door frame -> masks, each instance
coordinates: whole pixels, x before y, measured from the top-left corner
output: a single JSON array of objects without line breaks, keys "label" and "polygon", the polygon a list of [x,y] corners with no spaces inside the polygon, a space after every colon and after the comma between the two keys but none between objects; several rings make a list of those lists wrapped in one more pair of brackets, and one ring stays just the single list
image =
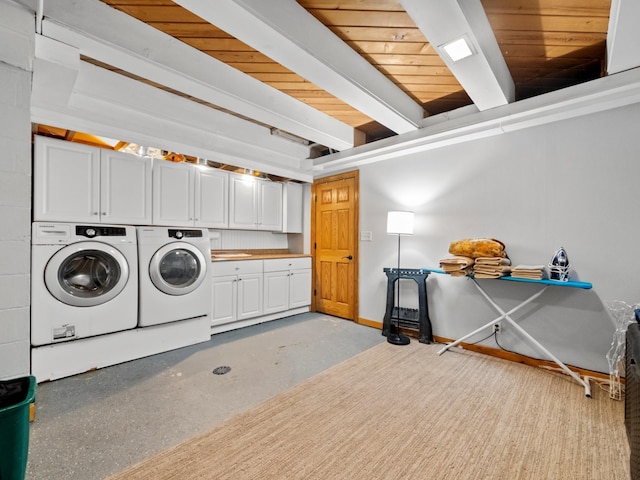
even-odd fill
[{"label": "door frame", "polygon": [[354,232],[354,283],[352,286],[354,293],[353,318],[349,319],[358,324],[359,314],[359,209],[359,170],[355,170],[325,177],[315,178],[311,188],[311,225],[310,232],[311,242],[310,249],[312,256],[312,296],[311,311],[316,312],[316,273],[315,269],[316,261],[316,212],[317,186],[323,184],[350,178],[354,178],[354,208],[353,223],[350,227]]}]

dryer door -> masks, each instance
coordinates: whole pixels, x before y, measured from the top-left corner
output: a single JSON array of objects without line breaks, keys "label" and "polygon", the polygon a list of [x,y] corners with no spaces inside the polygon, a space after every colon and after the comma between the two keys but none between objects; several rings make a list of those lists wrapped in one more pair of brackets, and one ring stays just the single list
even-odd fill
[{"label": "dryer door", "polygon": [[198,288],[206,277],[207,273],[207,263],[204,255],[198,248],[191,244],[184,242],[173,242],[162,247],[152,256],[149,267],[149,274],[154,286],[164,293],[177,296],[187,294]]},{"label": "dryer door", "polygon": [[88,241],[75,243],[67,246],[56,252],[46,265],[44,275],[46,287],[55,298],[68,305],[81,307],[96,306],[112,300],[123,290],[129,278],[129,266],[123,254],[113,246],[99,242]]}]

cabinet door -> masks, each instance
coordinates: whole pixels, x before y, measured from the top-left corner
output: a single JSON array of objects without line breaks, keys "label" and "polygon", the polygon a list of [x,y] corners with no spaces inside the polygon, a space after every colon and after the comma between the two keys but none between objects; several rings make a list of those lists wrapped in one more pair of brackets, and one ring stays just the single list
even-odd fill
[{"label": "cabinet door", "polygon": [[229,173],[211,168],[196,168],[195,221],[195,225],[206,228],[228,228],[228,193]]},{"label": "cabinet door", "polygon": [[100,183],[100,149],[80,144],[54,139],[36,136],[34,154],[34,220],[39,221],[86,222],[94,223],[99,221]]},{"label": "cabinet door", "polygon": [[303,229],[303,186],[300,184],[291,182],[283,184],[283,232],[290,233],[302,233]]},{"label": "cabinet door", "polygon": [[153,166],[153,224],[157,225],[180,226],[193,226],[193,212],[194,170],[192,165],[177,163],[161,160],[156,160]]},{"label": "cabinet door", "polygon": [[281,183],[262,181],[259,184],[260,195],[258,204],[259,206],[259,214],[258,229],[263,230],[278,231],[282,231],[283,213],[283,196]]},{"label": "cabinet door", "polygon": [[101,150],[101,199],[100,203],[101,219],[102,223],[108,223],[138,225],[147,225],[151,223],[151,173],[152,159],[115,151]]},{"label": "cabinet door", "polygon": [[235,321],[237,317],[237,275],[212,277],[212,326],[219,325]]},{"label": "cabinet door", "polygon": [[231,175],[229,186],[229,228],[238,229],[255,230],[257,227],[257,179],[244,175]]},{"label": "cabinet door", "polygon": [[289,308],[294,308],[311,305],[311,269],[291,270],[289,286]]},{"label": "cabinet door", "polygon": [[266,314],[288,310],[289,306],[289,270],[284,271],[268,272],[264,272],[264,306],[263,313]]},{"label": "cabinet door", "polygon": [[258,274],[249,274],[238,276],[238,310],[237,319],[240,320],[262,315],[263,287],[262,288],[263,273]]}]

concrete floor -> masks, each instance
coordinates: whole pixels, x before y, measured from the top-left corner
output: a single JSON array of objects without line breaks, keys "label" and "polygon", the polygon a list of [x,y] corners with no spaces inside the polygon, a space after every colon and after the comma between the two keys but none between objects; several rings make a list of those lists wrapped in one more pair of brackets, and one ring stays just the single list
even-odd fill
[{"label": "concrete floor", "polygon": [[[307,313],[216,335],[208,342],[75,376],[37,385],[35,419],[31,426],[26,480],[83,480],[102,479],[171,446],[207,430],[224,420],[360,352],[385,341],[379,330],[358,325],[350,321],[315,313]],[[224,375],[214,375],[213,369],[226,365],[232,369]]]}]

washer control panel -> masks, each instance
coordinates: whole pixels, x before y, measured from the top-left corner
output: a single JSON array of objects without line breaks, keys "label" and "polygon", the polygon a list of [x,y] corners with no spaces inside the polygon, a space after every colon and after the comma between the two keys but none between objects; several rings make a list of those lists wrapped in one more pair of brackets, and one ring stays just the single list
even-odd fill
[{"label": "washer control panel", "polygon": [[106,236],[110,237],[119,236],[126,236],[126,229],[123,227],[101,226],[93,226],[78,225],[76,228],[76,236],[83,236],[89,238],[94,238],[100,236]]}]

